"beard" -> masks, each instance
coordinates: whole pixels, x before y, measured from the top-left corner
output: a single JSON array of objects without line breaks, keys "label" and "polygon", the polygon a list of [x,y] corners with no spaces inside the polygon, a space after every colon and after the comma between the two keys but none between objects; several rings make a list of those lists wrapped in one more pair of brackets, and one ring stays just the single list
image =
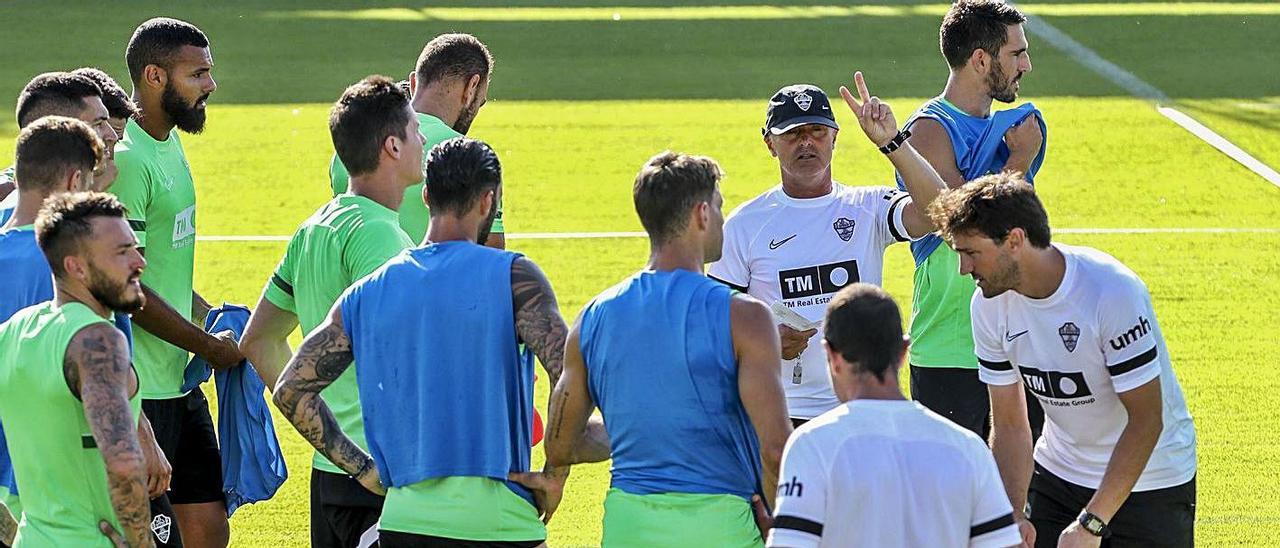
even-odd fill
[{"label": "beard", "polygon": [[475,104],[479,98],[478,96],[472,101],[472,105],[469,105],[460,112],[458,118],[452,126],[452,129],[462,135],[467,135],[471,126],[478,114],[480,106]]},{"label": "beard", "polygon": [[477,243],[484,246],[492,230],[493,223],[496,218],[499,206],[499,204],[495,201],[492,205],[489,213],[485,220],[481,224],[479,231],[478,229]]},{"label": "beard", "polygon": [[107,275],[97,268],[90,265],[90,276],[87,288],[94,298],[112,311],[124,313],[131,313],[139,310],[145,305],[145,296],[139,291],[134,293],[128,281],[117,282],[110,279]]},{"label": "beard", "polygon": [[1020,268],[1017,262],[1011,257],[1002,253],[998,258],[998,263],[1001,268],[990,276],[983,278],[982,292],[984,297],[991,298],[1007,292],[1017,286],[1020,281]]},{"label": "beard", "polygon": [[1017,98],[1017,92],[1013,84],[1019,80],[1021,75],[1011,77],[1003,71],[999,63],[994,63],[991,70],[988,74],[986,79],[990,96],[995,100],[1005,103],[1013,103]]},{"label": "beard", "polygon": [[206,112],[205,108],[195,106],[208,99],[209,94],[203,95],[189,106],[171,85],[167,85],[161,97],[162,101],[161,108],[181,131],[191,134],[198,134],[203,131],[206,119]]}]

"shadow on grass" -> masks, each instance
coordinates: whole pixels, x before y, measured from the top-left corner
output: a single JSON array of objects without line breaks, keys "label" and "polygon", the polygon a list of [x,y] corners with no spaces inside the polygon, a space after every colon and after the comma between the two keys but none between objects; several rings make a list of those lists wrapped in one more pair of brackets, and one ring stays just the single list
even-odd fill
[{"label": "shadow on grass", "polygon": [[[265,12],[288,11],[277,4],[264,8],[223,5],[216,9],[195,7],[150,8],[131,6],[110,14],[89,7],[64,9],[55,22],[44,10],[21,6],[0,7],[0,16],[13,29],[6,41],[34,45],[29,54],[8,59],[0,67],[0,97],[13,97],[32,75],[49,70],[96,64],[123,78],[123,49],[133,28],[143,18],[162,13],[187,19],[201,26],[211,37],[220,89],[212,100],[227,103],[331,102],[350,82],[375,71],[402,78],[410,69],[423,43],[440,32],[469,31],[489,43],[497,60],[492,96],[496,99],[543,99],[566,100],[708,98],[712,99],[764,98],[781,85],[804,81],[830,87],[849,80],[854,69],[864,69],[886,96],[930,96],[945,82],[946,68],[937,49],[938,16],[862,17],[761,20],[568,21],[501,22],[348,20],[268,17]],[[1046,71],[1027,81],[1029,93],[1061,95],[1112,95],[1116,90],[1064,71]],[[76,28],[74,40],[52,40],[63,28]],[[1060,55],[1042,47],[1036,54],[1045,61]]]},{"label": "shadow on grass", "polygon": [[1276,56],[1280,49],[1280,15],[1199,15],[1191,16],[1059,17],[1043,18],[1113,63],[1131,72],[1176,99],[1253,98],[1280,95],[1280,76]]},{"label": "shadow on grass", "polygon": [[[475,21],[335,19],[301,15],[308,10],[350,10],[403,5],[395,0],[320,2],[290,1],[265,5],[231,1],[208,7],[137,3],[109,12],[95,4],[75,2],[55,7],[24,1],[0,7],[0,17],[9,29],[5,42],[32,46],[0,63],[0,98],[13,98],[31,76],[46,71],[96,64],[124,80],[123,49],[136,23],[158,13],[189,19],[210,34],[220,88],[212,100],[224,104],[328,103],[348,84],[372,72],[405,77],[424,42],[442,31],[473,32],[489,44],[497,60],[491,96],[494,100],[758,99],[762,101],[776,88],[794,82],[813,82],[832,92],[858,68],[867,72],[874,92],[887,96],[932,96],[945,82],[946,68],[937,49],[938,15],[796,17],[779,19],[717,19],[544,21]],[[1136,16],[1128,17],[1050,17],[1050,22],[1176,98],[1255,97],[1278,94],[1280,78],[1269,55],[1280,50],[1280,16]],[[1024,96],[1112,96],[1124,93],[1032,36],[1032,54],[1036,70],[1023,81]],[[506,0],[478,6],[576,6],[580,5],[671,6],[668,0],[626,0],[618,2]],[[0,134],[12,125],[11,108],[0,109]],[[696,4],[766,4],[764,0],[733,1],[699,0]],[[451,0],[431,5],[477,7],[476,3]],[[864,2],[864,4],[918,5],[922,2]],[[55,39],[68,29],[76,30],[68,39]],[[60,10],[57,18],[48,16],[50,8]]]}]

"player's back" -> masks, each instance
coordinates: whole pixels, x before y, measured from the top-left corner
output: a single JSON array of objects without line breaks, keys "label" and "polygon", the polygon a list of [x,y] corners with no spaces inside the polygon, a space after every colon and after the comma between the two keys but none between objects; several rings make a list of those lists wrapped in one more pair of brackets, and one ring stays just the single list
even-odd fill
[{"label": "player's back", "polygon": [[778,528],[769,545],[813,544],[814,538],[802,532],[817,530],[822,546],[933,546],[1006,545],[1017,542],[1016,529],[991,454],[978,437],[909,400],[853,400],[813,420],[794,433],[785,454],[778,495]]},{"label": "player's back", "polygon": [[612,486],[633,494],[676,493],[729,494],[749,498],[759,478],[758,441],[738,395],[738,373],[730,322],[732,290],[694,271],[642,271],[601,294],[585,307],[581,321],[580,345],[586,364],[590,394],[602,411],[612,444]]},{"label": "player's back", "polygon": [[51,270],[36,241],[32,225],[27,225],[0,232],[0,264],[4,265],[6,276],[0,291],[0,322],[7,320],[16,312],[30,305],[52,299],[54,294]]}]

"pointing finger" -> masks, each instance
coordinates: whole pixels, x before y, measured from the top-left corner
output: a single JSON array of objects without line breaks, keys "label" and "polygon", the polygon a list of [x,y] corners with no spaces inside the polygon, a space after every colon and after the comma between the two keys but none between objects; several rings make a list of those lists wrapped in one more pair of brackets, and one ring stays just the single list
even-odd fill
[{"label": "pointing finger", "polygon": [[861,98],[864,103],[871,100],[871,96],[866,85],[865,80],[861,71],[856,71],[854,77],[856,86]]}]

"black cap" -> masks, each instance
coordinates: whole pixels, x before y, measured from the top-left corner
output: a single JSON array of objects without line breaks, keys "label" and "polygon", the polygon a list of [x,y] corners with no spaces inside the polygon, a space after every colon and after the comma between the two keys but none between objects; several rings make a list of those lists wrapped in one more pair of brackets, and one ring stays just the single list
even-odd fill
[{"label": "black cap", "polygon": [[806,84],[794,84],[780,89],[771,98],[768,106],[765,126],[761,132],[779,135],[804,124],[819,124],[839,130],[828,98],[821,88]]}]

